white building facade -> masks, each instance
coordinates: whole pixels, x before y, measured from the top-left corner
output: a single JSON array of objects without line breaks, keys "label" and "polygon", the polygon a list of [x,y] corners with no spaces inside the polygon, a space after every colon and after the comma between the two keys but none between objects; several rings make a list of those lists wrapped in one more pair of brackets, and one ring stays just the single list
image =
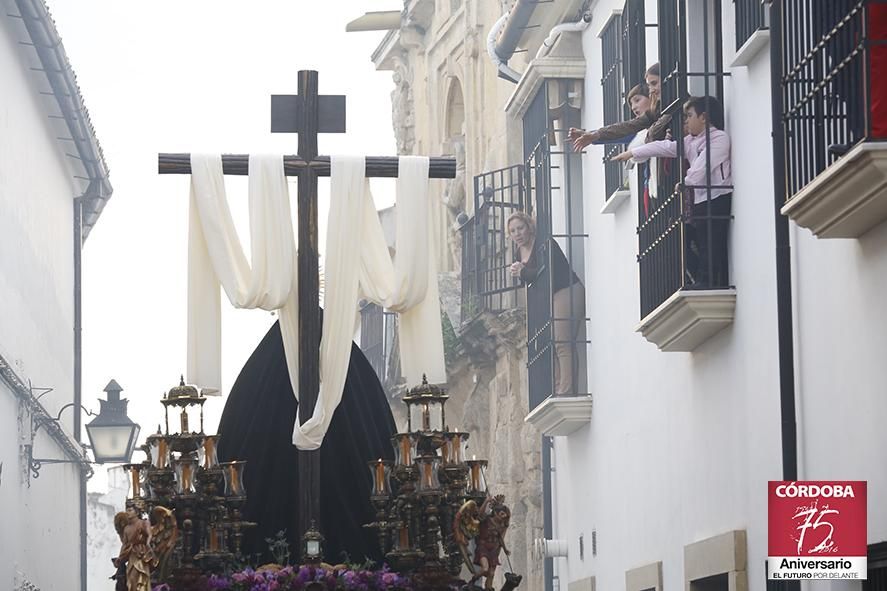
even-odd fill
[{"label": "white building facade", "polygon": [[[548,184],[530,199],[573,265],[585,285],[587,317],[587,391],[568,398],[547,398],[527,418],[553,439],[551,540],[546,551],[553,560],[554,586],[563,589],[683,589],[764,590],[766,586],[768,480],[868,480],[868,540],[871,589],[883,588],[887,509],[879,500],[887,491],[887,465],[883,461],[887,407],[881,394],[887,381],[885,325],[887,314],[880,305],[887,282],[887,189],[879,163],[886,149],[865,81],[866,53],[874,51],[860,32],[877,2],[832,3],[782,2],[695,0],[599,0],[574,4],[591,24],[562,34],[552,49],[527,65],[506,108],[509,118],[526,120],[536,94],[548,87]],[[732,219],[728,239],[729,284],[693,285],[688,278],[680,199],[671,194],[681,163],[650,162],[658,174],[648,181],[641,163],[627,171],[601,162],[624,148],[589,146],[581,157],[581,179],[567,179],[572,159],[557,107],[567,103],[580,112],[581,126],[591,130],[623,118],[624,94],[658,61],[661,65],[664,107],[673,106],[676,119],[687,96],[708,94],[723,102],[732,149]],[[533,7],[522,21],[520,0],[510,9],[521,47],[534,56],[551,27],[534,28],[557,3]],[[581,194],[581,224],[564,216]],[[581,259],[567,251],[575,238],[582,236]],[[658,195],[644,197],[644,187],[659,181]],[[861,590],[861,582],[830,585]],[[556,83],[570,91],[558,99]],[[771,77],[771,56],[780,71]]]},{"label": "white building facade", "polygon": [[0,21],[0,79],[3,87],[0,132],[0,368],[0,504],[4,508],[0,539],[0,589],[67,590],[85,588],[85,481],[91,471],[80,442],[79,375],[79,266],[81,245],[111,192],[103,159],[56,28],[42,0],[5,0]]}]

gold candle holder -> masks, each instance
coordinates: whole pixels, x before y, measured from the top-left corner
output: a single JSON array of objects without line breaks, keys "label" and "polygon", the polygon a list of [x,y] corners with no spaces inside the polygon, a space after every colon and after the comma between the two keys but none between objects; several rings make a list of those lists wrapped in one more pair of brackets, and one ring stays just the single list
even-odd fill
[{"label": "gold candle holder", "polygon": [[475,496],[484,496],[487,492],[487,485],[484,472],[488,464],[487,460],[481,460],[473,459],[467,461],[469,469],[468,494]]},{"label": "gold candle holder", "polygon": [[243,481],[243,473],[246,461],[233,461],[231,462],[224,462],[219,464],[223,469],[225,481],[225,495],[228,497],[242,497],[246,495],[246,492]]},{"label": "gold candle holder", "polygon": [[195,482],[195,476],[197,468],[197,460],[193,458],[187,457],[173,461],[176,475],[176,491],[181,495],[190,495],[196,493]]},{"label": "gold candle holder", "polygon": [[380,459],[368,463],[373,479],[373,485],[372,496],[377,498],[380,497],[389,497],[391,493],[390,477],[392,462],[387,460]]},{"label": "gold candle holder", "polygon": [[207,470],[211,470],[219,466],[217,450],[219,435],[209,435],[204,437],[203,442],[198,451],[198,455],[201,467]]},{"label": "gold candle holder", "polygon": [[165,436],[158,434],[147,437],[151,462],[155,469],[165,469],[170,467],[170,452],[169,443]]},{"label": "gold candle holder", "polygon": [[411,433],[398,433],[392,439],[396,453],[396,465],[399,467],[411,467],[416,456],[418,440],[416,436]]},{"label": "gold candle holder", "polygon": [[444,444],[441,449],[443,459],[443,463],[445,467],[459,466],[464,464],[465,450],[469,434],[465,432],[453,431],[444,434]]},{"label": "gold candle holder", "polygon": [[397,551],[407,551],[411,550],[410,541],[409,531],[408,527],[403,523],[401,526],[397,528],[396,547]]},{"label": "gold candle holder", "polygon": [[142,499],[142,482],[141,471],[144,465],[140,464],[127,464],[123,466],[124,471],[128,473],[130,483],[130,499],[137,501]]},{"label": "gold candle holder", "polygon": [[417,491],[421,494],[430,494],[440,492],[441,488],[438,475],[441,459],[436,456],[423,456],[416,459],[416,464],[418,471]]}]

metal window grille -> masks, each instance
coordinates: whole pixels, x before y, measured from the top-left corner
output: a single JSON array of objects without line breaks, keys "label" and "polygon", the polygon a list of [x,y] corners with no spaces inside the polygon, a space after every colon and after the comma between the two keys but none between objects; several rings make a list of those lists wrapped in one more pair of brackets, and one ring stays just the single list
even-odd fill
[{"label": "metal window grille", "polygon": [[361,309],[361,323],[360,346],[380,380],[383,380],[385,375],[383,348],[384,334],[383,309],[375,303],[366,303]]},{"label": "metal window grille", "polygon": [[474,179],[475,213],[461,228],[462,242],[462,305],[461,318],[463,324],[469,322],[482,312],[499,312],[514,307],[516,303],[514,293],[520,285],[510,276],[509,267],[514,260],[513,252],[507,229],[507,221],[510,215],[525,208],[524,165],[516,165],[477,175]]},{"label": "metal window grille", "polygon": [[768,27],[767,8],[769,4],[761,0],[734,0],[735,16],[736,50],[738,51],[757,30],[766,30]]},{"label": "metal window grille", "polygon": [[[550,248],[545,248],[546,262],[540,261],[540,272],[527,290],[527,329],[529,409],[533,409],[555,392],[554,377],[555,350],[553,345],[552,298],[550,268]],[[551,188],[550,169],[550,155],[547,139],[543,139],[536,146],[527,161],[528,170],[529,194],[534,197],[533,213],[537,223],[536,241],[550,242],[550,200],[540,196],[550,195]]]},{"label": "metal window grille", "polygon": [[[678,290],[685,288],[726,288],[726,278],[714,279],[712,253],[699,251],[692,237],[698,229],[704,228],[711,237],[713,224],[730,216],[712,214],[711,202],[689,219],[695,189],[704,189],[709,196],[712,189],[729,188],[714,181],[708,166],[704,186],[677,188],[684,178],[689,164],[684,158],[684,140],[682,120],[682,103],[692,94],[717,98],[723,103],[723,67],[720,0],[663,0],[659,5],[659,51],[662,76],[660,105],[662,113],[671,115],[670,129],[679,158],[653,160],[648,165],[655,168],[657,182],[639,199],[638,250],[641,317],[645,317]],[[696,274],[706,279],[691,277],[688,273],[688,256],[698,256],[702,261]]]},{"label": "metal window grille", "polygon": [[471,217],[460,229],[462,244],[461,255],[462,259],[461,270],[461,322],[465,324],[475,317],[481,310],[478,292],[478,268],[476,240],[476,228],[475,217]]},{"label": "metal window grille", "polygon": [[520,285],[511,275],[508,267],[515,261],[514,252],[507,228],[507,219],[515,212],[525,210],[524,166],[516,165],[478,175],[474,179],[475,211],[475,243],[477,266],[477,291],[480,308],[484,311],[497,312],[514,307],[515,303],[514,293]]},{"label": "metal window grille", "polygon": [[885,51],[885,31],[874,29],[887,7],[885,0],[784,0],[773,5],[773,10],[780,11],[780,48],[782,55],[782,108],[784,125],[787,198],[792,197],[820,174],[844,153],[858,143],[887,135],[873,130],[874,107],[871,81],[886,75],[873,68],[872,56],[879,64]]},{"label": "metal window grille", "polygon": [[868,566],[867,579],[862,581],[862,587],[863,591],[887,591],[887,541],[868,545]]},{"label": "metal window grille", "polygon": [[[624,88],[629,89],[634,85],[643,81],[646,68],[646,35],[645,4],[644,0],[626,0],[622,14],[622,66],[624,81]],[[625,105],[625,118],[632,115],[629,108]]]},{"label": "metal window grille", "polygon": [[[623,16],[614,14],[601,33],[602,78],[601,82],[603,95],[603,124],[608,125],[622,121],[627,117],[624,99],[628,88],[623,71],[622,48]],[[617,191],[627,189],[628,179],[625,168],[621,162],[611,161],[612,157],[626,149],[626,143],[604,144],[605,200]]]},{"label": "metal window grille", "polygon": [[388,388],[396,384],[400,376],[399,355],[397,348],[397,314],[387,311],[376,304],[367,302],[361,309],[361,327],[360,346],[384,387]]},{"label": "metal window grille", "polygon": [[[584,307],[584,290],[571,289],[565,293],[569,301],[568,310],[557,312],[555,299],[564,282],[572,282],[574,276],[580,287],[584,268],[584,253],[587,236],[582,232],[581,156],[573,151],[566,139],[567,130],[578,123],[580,111],[562,102],[559,97],[567,96],[565,81],[551,80],[544,83],[538,94],[546,106],[546,131],[538,136],[527,158],[528,203],[536,222],[536,250],[538,273],[527,287],[528,360],[529,404],[531,410],[548,397],[557,393],[557,349],[567,350],[572,360],[569,392],[561,392],[562,396],[585,393],[586,316],[576,317],[577,310]],[[558,332],[559,325],[570,329]]]},{"label": "metal window grille", "polygon": [[402,376],[401,371],[398,338],[398,317],[396,313],[385,310],[383,312],[383,344],[382,342],[384,375],[381,379],[382,383],[386,390],[400,382]]}]

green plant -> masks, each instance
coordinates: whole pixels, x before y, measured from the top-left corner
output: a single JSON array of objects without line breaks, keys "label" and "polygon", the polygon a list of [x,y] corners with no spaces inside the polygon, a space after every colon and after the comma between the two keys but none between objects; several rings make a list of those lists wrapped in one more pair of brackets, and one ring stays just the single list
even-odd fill
[{"label": "green plant", "polygon": [[274,538],[266,538],[265,540],[268,545],[268,551],[274,558],[275,563],[279,564],[284,566],[290,564],[290,558],[291,554],[289,544],[287,540],[285,529],[277,532]]}]

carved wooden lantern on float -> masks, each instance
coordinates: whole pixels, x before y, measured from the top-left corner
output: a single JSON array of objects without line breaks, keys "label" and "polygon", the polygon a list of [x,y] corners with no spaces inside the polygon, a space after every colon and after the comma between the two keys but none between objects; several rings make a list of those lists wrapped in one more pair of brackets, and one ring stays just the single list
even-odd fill
[{"label": "carved wooden lantern on float", "polygon": [[412,433],[420,433],[426,436],[442,434],[446,425],[445,414],[445,404],[448,397],[443,389],[437,386],[429,384],[425,375],[422,384],[409,390],[403,399],[408,408],[408,431]]},{"label": "carved wooden lantern on float", "polygon": [[467,556],[466,541],[457,535],[455,526],[465,507],[473,508],[480,524],[480,508],[487,499],[486,460],[467,459],[469,433],[451,428],[446,424],[445,404],[448,398],[443,388],[430,384],[424,376],[422,384],[409,390],[402,399],[408,408],[406,431],[392,436],[395,461],[379,459],[368,463],[372,478],[370,499],[376,510],[376,520],[365,526],[377,530],[386,561],[393,569],[410,576],[418,589],[448,589],[457,582]]},{"label": "carved wooden lantern on float", "polygon": [[[165,410],[165,417],[166,433],[169,434],[169,412],[170,406],[180,409],[179,422],[179,434],[184,435],[192,433],[203,433],[203,407],[206,399],[194,385],[185,385],[183,377],[180,377],[180,384],[169,391],[161,401]],[[198,431],[192,432],[192,426],[194,426],[193,417],[189,414],[194,412],[193,406],[197,406],[199,413]]]},{"label": "carved wooden lantern on float", "polygon": [[[217,451],[220,435],[208,435],[203,432],[203,405],[207,400],[196,386],[186,385],[181,378],[179,384],[163,395],[160,401],[165,408],[165,431],[160,425],[141,448],[148,456],[145,462],[124,466],[131,484],[127,505],[136,507],[152,516],[164,514],[171,525],[157,534],[171,540],[169,547],[177,549],[163,557],[166,565],[157,576],[157,583],[167,583],[174,588],[190,589],[195,580],[210,574],[227,572],[243,559],[241,548],[244,531],[257,525],[245,520],[241,512],[247,498],[243,480],[246,461],[219,462]],[[169,410],[178,411],[178,418],[174,415],[172,429],[169,420]]]},{"label": "carved wooden lantern on float", "polygon": [[302,541],[302,559],[305,564],[310,565],[317,565],[321,562],[323,555],[323,543],[325,540],[324,536],[317,530],[313,519],[311,525],[307,531],[303,534]]}]

